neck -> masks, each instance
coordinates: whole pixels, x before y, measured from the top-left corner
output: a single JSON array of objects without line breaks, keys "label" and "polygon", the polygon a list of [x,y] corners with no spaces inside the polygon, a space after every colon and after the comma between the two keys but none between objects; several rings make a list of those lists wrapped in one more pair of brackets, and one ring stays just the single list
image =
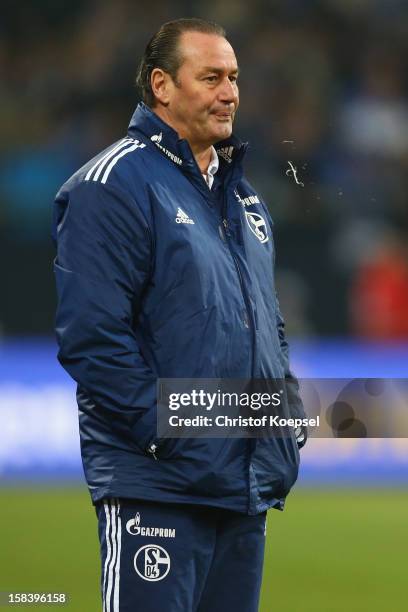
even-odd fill
[{"label": "neck", "polygon": [[211,144],[195,143],[185,132],[182,126],[178,125],[169,115],[166,108],[158,104],[156,107],[152,108],[153,112],[157,115],[168,125],[178,133],[179,137],[187,140],[192,151],[193,155],[202,174],[206,174],[211,158]]},{"label": "neck", "polygon": [[197,148],[193,147],[190,142],[190,146],[197,163],[202,174],[206,174],[211,160],[211,145],[205,149],[201,148]]}]

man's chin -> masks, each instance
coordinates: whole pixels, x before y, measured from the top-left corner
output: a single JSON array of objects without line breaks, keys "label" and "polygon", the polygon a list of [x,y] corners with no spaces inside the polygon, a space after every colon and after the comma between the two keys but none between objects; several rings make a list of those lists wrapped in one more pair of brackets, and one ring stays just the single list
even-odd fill
[{"label": "man's chin", "polygon": [[227,139],[231,136],[232,132],[232,124],[229,122],[224,125],[219,126],[218,125],[216,130],[214,130],[214,142],[222,141],[223,140]]}]

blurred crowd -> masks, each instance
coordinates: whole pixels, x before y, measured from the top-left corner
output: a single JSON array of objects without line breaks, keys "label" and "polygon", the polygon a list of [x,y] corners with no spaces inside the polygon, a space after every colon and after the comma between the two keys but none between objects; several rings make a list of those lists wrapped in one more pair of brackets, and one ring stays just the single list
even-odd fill
[{"label": "blurred crowd", "polygon": [[225,26],[240,63],[241,106],[237,118],[236,133],[251,144],[247,165],[249,176],[268,204],[276,227],[277,271],[282,307],[293,335],[352,335],[363,338],[408,339],[408,6],[405,0],[260,0],[152,1],[146,5],[130,0],[44,0],[15,2],[4,0],[0,28],[0,259],[7,263],[2,282],[6,297],[0,315],[3,334],[51,332],[54,302],[51,272],[52,245],[49,238],[52,200],[60,184],[84,162],[122,135],[140,95],[133,84],[138,62],[148,39],[162,22],[183,16],[196,16],[214,20]]}]

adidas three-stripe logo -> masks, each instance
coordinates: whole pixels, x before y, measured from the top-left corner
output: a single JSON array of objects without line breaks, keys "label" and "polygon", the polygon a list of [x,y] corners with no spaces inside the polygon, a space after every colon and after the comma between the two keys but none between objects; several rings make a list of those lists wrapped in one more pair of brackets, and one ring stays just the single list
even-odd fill
[{"label": "adidas three-stripe logo", "polygon": [[121,530],[122,532],[120,513],[120,504],[118,500],[114,499],[103,502],[106,519],[105,537],[106,551],[106,555],[103,573],[103,612],[119,612],[120,571],[121,553]]},{"label": "adidas three-stripe logo", "polygon": [[217,154],[225,159],[228,163],[232,163],[232,156],[234,148],[233,146],[231,146],[227,147],[221,148],[217,150]]},{"label": "adidas three-stripe logo", "polygon": [[101,183],[105,184],[112,169],[121,158],[131,152],[139,148],[143,148],[147,145],[136,140],[129,138],[125,138],[100,158],[98,160],[87,173],[85,177],[85,181],[92,181],[97,182],[99,179]]}]

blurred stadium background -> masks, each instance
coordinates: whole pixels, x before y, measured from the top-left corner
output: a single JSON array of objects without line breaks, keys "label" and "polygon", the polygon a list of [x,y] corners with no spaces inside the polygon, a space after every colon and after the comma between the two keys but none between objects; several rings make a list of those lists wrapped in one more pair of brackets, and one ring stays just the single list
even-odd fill
[{"label": "blurred stadium background", "polygon": [[[95,520],[82,479],[73,384],[57,364],[53,332],[55,300],[51,263],[55,252],[49,235],[53,196],[62,182],[87,159],[122,135],[139,96],[133,85],[138,60],[149,37],[162,22],[182,16],[206,17],[223,23],[240,60],[241,103],[235,131],[252,145],[248,158],[248,175],[269,204],[276,230],[278,283],[296,374],[307,377],[408,377],[408,91],[407,86],[408,6],[405,0],[231,0],[134,2],[130,0],[13,1],[3,0],[0,27],[0,252],[2,288],[0,306],[0,590],[64,591],[71,595],[69,610],[83,612],[98,610],[98,552]],[[305,449],[299,483],[282,514],[273,511],[268,517],[268,542],[261,612],[324,612],[406,610],[408,444],[406,439],[311,440]],[[288,172],[289,160],[297,169],[300,186]]]}]

